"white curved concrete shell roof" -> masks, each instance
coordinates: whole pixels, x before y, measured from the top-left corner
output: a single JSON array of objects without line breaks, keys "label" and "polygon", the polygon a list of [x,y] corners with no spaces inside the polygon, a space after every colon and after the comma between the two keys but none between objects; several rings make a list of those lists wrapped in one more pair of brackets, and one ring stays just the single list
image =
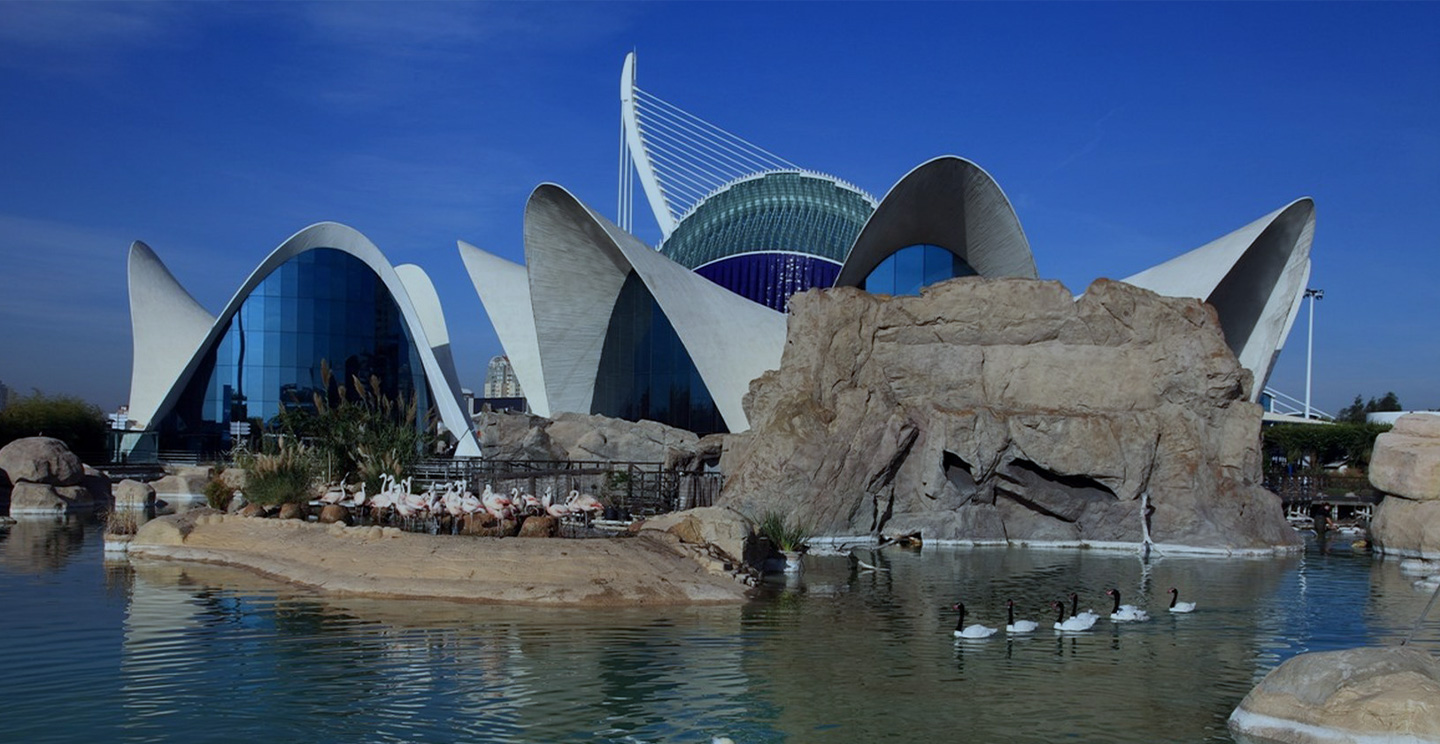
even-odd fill
[{"label": "white curved concrete shell roof", "polygon": [[1242,365],[1252,372],[1255,382],[1251,397],[1255,400],[1263,389],[1299,309],[1310,272],[1310,254],[1316,222],[1313,200],[1306,196],[1212,242],[1122,280],[1168,296],[1200,298],[1215,307],[1227,341]]},{"label": "white curved concrete shell roof", "polygon": [[[785,338],[786,316],[723,288],[662,255],[591,210],[560,186],[544,183],[534,191],[526,205],[524,231],[526,263],[524,267],[493,257],[463,243],[460,250],[481,297],[534,410],[545,415],[561,412],[590,412],[612,309],[629,274],[635,272],[676,331],[730,431],[749,429],[741,402],[751,380],[779,364]],[[526,291],[513,287],[522,269],[526,274]],[[521,298],[528,292],[530,316],[525,318]],[[543,391],[543,409],[535,404],[532,391]],[[534,332],[532,347],[527,324]]]},{"label": "white curved concrete shell roof", "polygon": [[731,432],[749,429],[741,401],[751,381],[765,371],[778,367],[785,340],[786,316],[721,287],[665,257],[594,212],[561,187],[545,183],[532,192],[525,214],[525,250],[545,385],[551,410],[589,412],[610,313],[628,273],[634,270],[674,328]]},{"label": "white curved concrete shell roof", "polygon": [[[469,421],[454,394],[456,374],[437,358],[435,347],[443,347],[448,361],[448,340],[433,287],[416,266],[405,269],[409,285],[417,290],[419,302],[411,296],[407,283],[373,243],[355,229],[334,222],[322,222],[302,229],[271,252],[243,283],[218,317],[213,318],[197,343],[189,339],[199,324],[199,306],[178,284],[148,247],[138,242],[132,245],[130,259],[131,322],[135,329],[135,365],[132,377],[130,417],[140,426],[148,426],[160,420],[172,408],[207,352],[218,341],[227,324],[255,288],[278,267],[306,251],[322,248],[338,249],[359,260],[375,272],[396,303],[418,351],[442,421],[457,439],[456,456],[480,456],[480,450]],[[176,312],[181,318],[179,335],[169,330],[170,339],[158,337],[155,329],[172,329],[174,320],[165,313]],[[158,399],[154,392],[162,387],[166,390]]]},{"label": "white curved concrete shell roof", "polygon": [[128,289],[132,330],[133,355],[131,385],[128,407],[129,420],[143,428],[152,419],[176,380],[184,373],[187,363],[197,352],[216,321],[179,283],[150,247],[141,241],[133,241],[128,256]]},{"label": "white curved concrete shell roof", "polygon": [[910,245],[929,244],[944,247],[967,262],[980,276],[1037,278],[1037,269],[1029,244],[1011,203],[992,177],[975,163],[949,154],[922,163],[899,180],[884,197],[855,240],[834,285],[860,287],[875,267],[895,252]]},{"label": "white curved concrete shell roof", "polygon": [[457,241],[462,261],[504,348],[531,410],[538,415],[550,417],[551,410],[546,393],[526,267],[491,254],[463,241]]}]

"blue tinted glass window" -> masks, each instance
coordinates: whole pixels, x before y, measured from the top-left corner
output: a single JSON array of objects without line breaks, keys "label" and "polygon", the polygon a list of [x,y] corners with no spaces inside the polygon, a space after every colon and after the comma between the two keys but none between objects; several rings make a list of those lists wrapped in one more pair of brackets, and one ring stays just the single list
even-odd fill
[{"label": "blue tinted glass window", "polygon": [[727,431],[706,386],[701,383],[698,372],[675,331],[637,275],[631,273],[623,286],[612,311],[603,347],[591,409],[592,413],[633,420],[652,420],[704,434]]},{"label": "blue tinted glass window", "polygon": [[816,287],[829,288],[839,274],[840,264],[819,257],[797,254],[755,252],[736,255],[696,268],[697,273],[715,283],[760,304],[782,312],[787,311],[791,295]]},{"label": "blue tinted glass window", "polygon": [[976,271],[960,257],[940,246],[928,244],[916,244],[901,249],[890,255],[876,266],[866,278],[862,285],[865,290],[873,293],[894,295],[917,294],[923,287],[955,277],[977,275]]},{"label": "blue tinted glass window", "polygon": [[[405,326],[401,312],[377,275],[358,259],[338,250],[320,248],[300,254],[267,276],[242,303],[220,334],[220,340],[204,358],[172,410],[160,424],[162,448],[210,451],[228,446],[228,421],[237,420],[272,421],[284,406],[313,407],[314,393],[321,392],[337,403],[336,384],[348,384],[352,374],[367,384],[373,374],[380,382],[382,391],[391,398],[419,396],[417,425],[423,425],[430,409],[430,395],[418,351]],[[334,373],[331,389],[323,392],[319,365],[327,360]]]}]

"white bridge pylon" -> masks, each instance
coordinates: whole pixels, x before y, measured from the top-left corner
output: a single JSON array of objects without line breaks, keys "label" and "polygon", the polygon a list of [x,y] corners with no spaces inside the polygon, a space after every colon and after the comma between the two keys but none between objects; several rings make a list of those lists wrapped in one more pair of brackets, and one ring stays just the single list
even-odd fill
[{"label": "white bridge pylon", "polygon": [[780,170],[802,170],[799,166],[636,87],[636,57],[633,51],[626,55],[621,75],[621,132],[617,218],[618,227],[633,232],[633,177],[637,176],[662,234],[662,241],[671,235],[682,216],[720,188],[740,178],[762,172]]}]

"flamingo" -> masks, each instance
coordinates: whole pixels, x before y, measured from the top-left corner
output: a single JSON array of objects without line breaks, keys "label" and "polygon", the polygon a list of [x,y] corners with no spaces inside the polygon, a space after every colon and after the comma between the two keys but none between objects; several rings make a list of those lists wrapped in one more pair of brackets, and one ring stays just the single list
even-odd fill
[{"label": "flamingo", "polygon": [[324,495],[321,496],[320,501],[329,504],[338,504],[343,500],[347,494],[345,488],[346,484],[344,476],[338,486],[327,490]]},{"label": "flamingo", "polygon": [[566,503],[573,509],[593,514],[597,514],[603,511],[603,504],[593,496],[589,494],[582,494],[576,490],[572,489]]}]

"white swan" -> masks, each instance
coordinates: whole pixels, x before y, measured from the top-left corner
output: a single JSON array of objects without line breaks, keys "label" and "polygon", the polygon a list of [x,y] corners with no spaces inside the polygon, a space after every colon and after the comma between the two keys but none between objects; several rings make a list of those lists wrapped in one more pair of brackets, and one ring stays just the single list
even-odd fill
[{"label": "white swan", "polygon": [[1092,610],[1088,609],[1082,612],[1078,608],[1078,594],[1073,592],[1070,594],[1071,606],[1070,613],[1071,617],[1078,617],[1088,621],[1092,624],[1099,619],[1100,616]]},{"label": "white swan", "polygon": [[964,623],[966,611],[963,603],[957,603],[953,609],[958,610],[959,616],[953,634],[957,638],[976,639],[988,638],[998,632],[997,628],[984,626],[978,623],[964,628]]},{"label": "white swan", "polygon": [[1038,622],[1027,620],[1016,621],[1014,617],[1014,600],[1007,600],[1007,620],[1006,631],[1013,634],[1022,633],[1029,633],[1035,631],[1038,627]]},{"label": "white swan", "polygon": [[1171,595],[1171,601],[1169,607],[1169,611],[1173,613],[1188,613],[1193,612],[1196,608],[1196,602],[1182,602],[1178,600],[1178,589],[1172,587],[1169,591]]},{"label": "white swan", "polygon": [[1107,589],[1106,594],[1113,597],[1114,605],[1109,619],[1116,622],[1134,622],[1147,621],[1149,617],[1148,612],[1133,605],[1121,605],[1121,596],[1118,589]]},{"label": "white swan", "polygon": [[1055,601],[1050,604],[1057,614],[1056,622],[1052,625],[1056,631],[1065,632],[1077,632],[1086,631],[1092,628],[1099,616],[1091,614],[1087,615],[1076,615],[1066,619],[1064,603]]}]

